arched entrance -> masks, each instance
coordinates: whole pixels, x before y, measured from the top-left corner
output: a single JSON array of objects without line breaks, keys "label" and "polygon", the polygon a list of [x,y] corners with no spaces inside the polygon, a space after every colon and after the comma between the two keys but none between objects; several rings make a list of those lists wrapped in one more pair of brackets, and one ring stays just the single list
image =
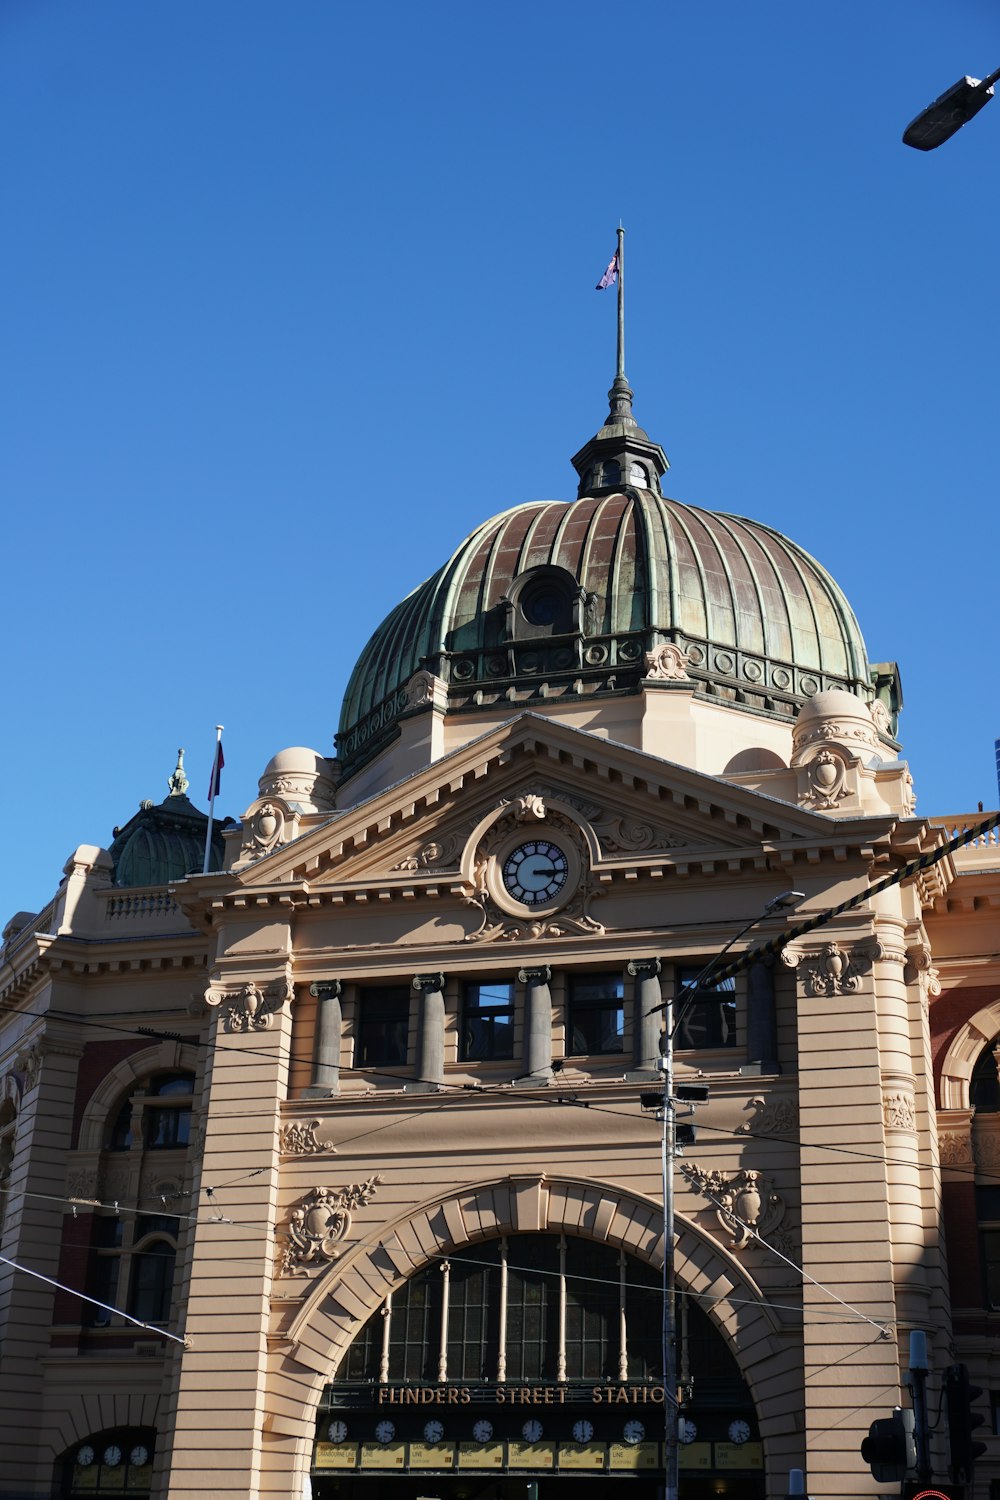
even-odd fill
[{"label": "arched entrance", "polygon": [[[311,1472],[314,1500],[370,1500],[385,1493],[399,1500],[564,1500],[580,1481],[626,1480],[632,1500],[653,1500],[662,1486],[664,1405],[660,1332],[661,1292],[659,1271],[623,1249],[570,1234],[541,1232],[498,1236],[443,1253],[389,1294],[353,1340],[320,1403]],[[692,1294],[679,1296],[679,1371],[685,1394],[681,1478],[683,1500],[731,1495],[753,1500],[764,1495],[761,1449],[753,1402],[730,1349]]]}]

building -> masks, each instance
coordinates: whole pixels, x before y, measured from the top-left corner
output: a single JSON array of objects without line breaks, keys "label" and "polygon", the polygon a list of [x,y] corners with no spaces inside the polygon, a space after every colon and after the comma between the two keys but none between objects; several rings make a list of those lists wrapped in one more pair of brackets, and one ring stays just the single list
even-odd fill
[{"label": "building", "polygon": [[[3,931],[0,1146],[4,1193],[0,1293],[3,1495],[283,1496],[341,1500],[539,1496],[551,1500],[625,1480],[635,1500],[656,1496],[662,1473],[661,1271],[664,1247],[659,1124],[643,1100],[657,1084],[663,1004],[755,917],[760,940],[780,938],[788,915],[768,904],[794,889],[803,915],[818,915],[944,841],[963,817],[920,817],[896,732],[902,692],[894,663],[872,664],[848,600],[816,560],[767,526],[663,498],[664,452],[634,421],[630,388],[619,374],[604,427],[576,454],[577,500],[520,505],[474,530],[433,577],[390,612],[360,657],[345,697],[335,760],[298,748],[275,755],[241,821],[220,831],[213,873],[198,876],[207,820],[190,805],[180,764],[162,805],[145,804],[108,847],[77,847],[49,908],[15,916]],[[678,1016],[677,1077],[710,1089],[675,1175],[683,1498],[775,1499],[800,1467],[815,1498],[877,1493],[858,1448],[872,1421],[902,1400],[910,1329],[928,1331],[935,1393],[945,1365],[964,1357],[978,1384],[1000,1391],[995,1332],[1000,1290],[997,908],[1000,859],[994,832],[751,965]],[[992,1440],[973,1500],[996,1495],[1000,1450]],[[948,1462],[941,1428],[933,1440],[936,1473]]]}]

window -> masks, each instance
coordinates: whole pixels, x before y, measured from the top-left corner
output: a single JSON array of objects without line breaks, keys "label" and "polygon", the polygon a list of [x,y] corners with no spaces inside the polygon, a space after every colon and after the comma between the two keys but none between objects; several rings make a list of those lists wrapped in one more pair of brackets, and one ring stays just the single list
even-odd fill
[{"label": "window", "polygon": [[466,1061],[482,1061],[513,1058],[514,1006],[514,986],[510,983],[486,981],[488,982],[467,984],[464,991],[461,1042],[461,1060]]},{"label": "window", "polygon": [[679,967],[677,973],[677,993],[675,1004],[676,1046],[680,1049],[703,1049],[736,1046],[736,1019],[735,978],[730,978],[722,982],[713,992],[693,1000],[685,998],[685,990],[692,987],[702,968]]},{"label": "window", "polygon": [[156,1214],[124,1219],[104,1214],[96,1219],[87,1274],[87,1294],[106,1306],[86,1305],[85,1319],[90,1327],[109,1327],[115,1320],[111,1308],[123,1305],[132,1317],[154,1324],[168,1322],[174,1275],[179,1220],[172,1215]]},{"label": "window", "polygon": [[624,988],[620,975],[571,976],[570,983],[569,1012],[566,1045],[568,1055],[614,1054],[622,1052],[624,1047]]},{"label": "window", "polygon": [[154,1076],[138,1086],[122,1103],[112,1123],[108,1139],[108,1149],[115,1151],[130,1151],[135,1143],[138,1130],[141,1134],[143,1148],[147,1150],[181,1150],[189,1145],[195,1077],[191,1072],[173,1072]]},{"label": "window", "polygon": [[981,1253],[984,1282],[984,1304],[990,1310],[1000,1310],[1000,1187],[979,1187],[975,1190],[977,1218],[979,1223]]},{"label": "window", "polygon": [[410,1004],[410,989],[406,985],[389,988],[363,990],[361,994],[356,1067],[375,1067],[383,1065],[405,1065],[407,1058],[407,1038]]},{"label": "window", "polygon": [[620,465],[616,460],[611,460],[604,463],[603,468],[603,486],[618,485],[621,481],[621,470]]},{"label": "window", "polygon": [[975,1064],[970,1083],[970,1105],[978,1113],[1000,1113],[1000,1037],[995,1037],[981,1052]]},{"label": "window", "polygon": [[[134,1317],[150,1323],[164,1323],[168,1320],[175,1265],[178,1221],[166,1216],[140,1216],[136,1221],[129,1274],[128,1311]],[[162,1231],[169,1226],[172,1239],[164,1238]]]},{"label": "window", "polygon": [[630,462],[628,474],[630,483],[645,488],[648,484],[648,476],[645,467],[640,463],[633,461]]}]

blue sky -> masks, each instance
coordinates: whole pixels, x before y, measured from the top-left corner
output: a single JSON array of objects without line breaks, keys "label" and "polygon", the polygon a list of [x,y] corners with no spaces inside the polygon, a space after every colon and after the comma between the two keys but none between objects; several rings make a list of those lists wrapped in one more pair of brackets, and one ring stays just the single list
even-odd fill
[{"label": "blue sky", "polygon": [[628,229],[628,369],[639,419],[672,459],[665,489],[677,499],[753,517],[788,533],[828,566],[856,608],[873,659],[900,662],[906,702],[900,728],[923,814],[996,806],[996,450],[1000,103],[926,157],[899,144],[906,121],[959,76],[1000,66],[1000,9],[990,0],[851,0],[811,3],[450,3],[223,0],[2,0],[0,7],[0,360],[4,693],[0,753],[6,797],[0,917],[44,903],[77,843],[106,843],[145,798],[162,799],[178,745],[185,746],[194,799],[204,806],[215,722],[226,724],[222,812],[241,813],[270,754],[295,743],[329,752],[353,658],[384,614],[486,516],[520,501],[574,495],[570,456],[602,421],[614,360],[614,299],[594,294],[620,216]]}]

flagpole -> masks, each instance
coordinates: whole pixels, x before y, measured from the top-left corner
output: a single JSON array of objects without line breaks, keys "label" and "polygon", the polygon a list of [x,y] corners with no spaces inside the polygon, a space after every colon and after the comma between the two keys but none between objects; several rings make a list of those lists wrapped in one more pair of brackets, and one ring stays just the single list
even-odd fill
[{"label": "flagpole", "polygon": [[221,738],[224,726],[216,725],[216,743],[212,766],[208,818],[203,867],[203,874],[208,874],[211,856],[211,842],[214,812],[215,795],[218,782],[219,758],[221,743]]},{"label": "flagpole", "polygon": [[618,317],[617,338],[617,378],[625,380],[624,341],[624,267],[623,252],[624,230],[620,222],[617,230],[618,250],[618,292],[617,313]]}]

